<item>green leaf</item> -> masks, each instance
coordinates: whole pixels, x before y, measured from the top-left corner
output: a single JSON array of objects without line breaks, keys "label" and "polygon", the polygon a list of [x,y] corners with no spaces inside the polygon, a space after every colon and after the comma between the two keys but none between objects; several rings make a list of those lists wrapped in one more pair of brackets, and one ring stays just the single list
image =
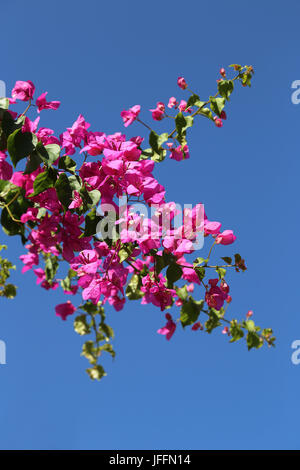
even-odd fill
[{"label": "green leaf", "polygon": [[103,351],[108,352],[114,359],[116,355],[116,354],[111,343],[106,343],[100,347],[100,350]]},{"label": "green leaf", "polygon": [[95,315],[103,310],[103,306],[102,308],[100,303],[99,303],[96,305],[91,302],[92,301],[87,301],[85,304],[81,305],[81,307],[80,308],[91,315]]},{"label": "green leaf", "polygon": [[3,113],[1,125],[3,131],[7,139],[9,136],[9,135],[13,133],[18,127],[16,127],[15,122],[12,116],[8,111],[4,111]]},{"label": "green leaf", "polygon": [[259,336],[256,332],[249,331],[246,338],[247,342],[248,350],[250,350],[253,348],[259,349],[263,344],[263,342]]},{"label": "green leaf", "polygon": [[155,270],[157,275],[167,266],[174,260],[174,258],[172,254],[168,253],[165,251],[163,251],[162,255],[158,255],[156,254],[152,255],[155,256]]},{"label": "green leaf", "polygon": [[82,351],[81,355],[87,358],[91,364],[96,364],[99,353],[98,355],[97,347],[96,349],[92,340],[88,340],[83,344]]},{"label": "green leaf", "polygon": [[98,223],[102,220],[102,216],[98,216],[94,207],[86,216],[85,219],[85,223],[84,236],[87,237],[91,236],[95,236],[97,232],[97,227]]},{"label": "green leaf", "polygon": [[86,335],[90,333],[91,333],[91,329],[88,323],[87,322],[87,315],[85,314],[81,314],[76,317],[74,321],[74,330],[80,335]]},{"label": "green leaf", "polygon": [[76,162],[67,155],[63,156],[59,159],[59,161],[58,168],[61,169],[74,173],[76,168]]},{"label": "green leaf", "polygon": [[46,150],[48,155],[48,159],[50,163],[54,163],[59,157],[61,149],[59,145],[54,143],[50,144],[46,144],[45,147]]},{"label": "green leaf", "polygon": [[149,137],[149,146],[150,144],[152,151],[152,155],[149,157],[153,160],[159,162],[163,160],[165,158],[166,154],[166,150],[162,148],[162,144],[166,141],[168,140],[168,133],[164,133],[160,135],[158,135],[155,131],[151,131]]},{"label": "green leaf", "polygon": [[211,109],[213,112],[219,116],[220,116],[223,109],[225,105],[225,98],[218,98],[210,97],[210,103]]},{"label": "green leaf", "polygon": [[193,261],[193,264],[194,268],[201,265],[201,264],[206,263],[207,263],[208,260],[201,257],[199,257]]},{"label": "green leaf", "polygon": [[144,293],[139,289],[142,285],[141,277],[139,275],[135,274],[134,274],[131,279],[126,289],[126,296],[131,300],[137,300],[143,297]]},{"label": "green leaf", "polygon": [[230,324],[230,328],[229,329],[231,337],[231,338],[230,342],[234,342],[239,340],[244,337],[244,333],[241,326],[237,321],[238,320],[232,320]]},{"label": "green leaf", "polygon": [[109,339],[114,337],[114,332],[112,328],[110,326],[103,322],[101,322],[99,326],[99,332],[100,330],[103,334],[104,333],[106,341],[110,340]]},{"label": "green leaf", "polygon": [[100,365],[96,365],[92,368],[85,369],[92,380],[101,380],[104,376],[108,375],[105,372],[104,368]]},{"label": "green leaf", "polygon": [[247,320],[245,323],[245,325],[246,329],[250,332],[255,332],[256,330],[255,324],[253,320]]},{"label": "green leaf", "polygon": [[204,279],[205,275],[205,268],[203,267],[197,267],[196,266],[195,271],[200,281],[202,281]]},{"label": "green leaf", "polygon": [[3,208],[1,214],[1,222],[2,228],[5,233],[10,236],[13,236],[19,234],[21,235],[24,234],[24,224],[23,224],[13,221],[11,217],[6,208]]},{"label": "green leaf", "polygon": [[0,180],[0,198],[6,200],[4,201],[8,202],[14,197],[17,192],[20,192],[20,187],[16,186],[12,183],[10,181],[4,180]]},{"label": "green leaf", "polygon": [[39,153],[34,150],[30,155],[27,161],[25,169],[24,174],[29,174],[35,171],[39,167],[42,162],[42,160],[39,154]]},{"label": "green leaf", "polygon": [[240,71],[242,68],[242,66],[238,64],[232,64],[230,65],[229,66],[229,67],[233,67],[236,71]]},{"label": "green leaf", "polygon": [[218,82],[218,91],[221,96],[227,100],[229,100],[229,96],[230,96],[234,88],[234,84],[232,80],[222,80]]},{"label": "green leaf", "polygon": [[60,150],[60,146],[56,144],[48,144],[44,146],[42,142],[38,142],[36,146],[36,151],[41,160],[49,166],[50,166],[59,158]]},{"label": "green leaf", "polygon": [[232,263],[232,258],[230,257],[222,257],[221,259],[227,264],[231,265]]},{"label": "green leaf", "polygon": [[220,312],[212,308],[209,311],[209,318],[205,323],[206,330],[209,334],[210,333],[216,328],[219,326],[221,326],[220,317]]},{"label": "green leaf", "polygon": [[57,171],[52,169],[53,168],[48,169],[42,173],[38,174],[34,181],[33,187],[34,189],[34,193],[29,195],[29,197],[33,197],[38,195],[47,189],[50,188],[54,187],[57,176]]},{"label": "green leaf", "polygon": [[134,249],[134,244],[125,244],[127,245],[123,245],[119,251],[118,254],[120,262],[121,263],[127,259],[132,253]]},{"label": "green leaf", "polygon": [[3,291],[3,295],[8,298],[11,299],[15,297],[17,293],[16,286],[12,284],[7,284],[6,286],[5,284]]},{"label": "green leaf", "polygon": [[199,96],[195,94],[194,94],[190,96],[187,102],[187,108],[188,108],[192,106],[198,106],[196,107],[201,108],[205,103],[201,101],[200,100]]},{"label": "green leaf", "polygon": [[87,191],[85,187],[80,190],[80,194],[87,208],[89,209],[93,207],[97,206],[98,203],[101,197],[101,195],[100,191],[96,189],[91,191]]},{"label": "green leaf", "polygon": [[195,301],[191,296],[188,301],[184,302],[181,309],[180,316],[180,320],[183,327],[183,328],[196,322],[202,309],[204,304],[204,300],[199,301]]},{"label": "green leaf", "polygon": [[175,263],[171,263],[167,269],[166,273],[166,277],[168,281],[168,286],[171,288],[175,282],[179,280],[181,277],[183,272],[181,266]]},{"label": "green leaf", "polygon": [[175,120],[176,129],[179,136],[184,135],[185,135],[187,129],[193,125],[193,119],[195,119],[191,116],[184,116],[182,112],[179,112],[176,117]]},{"label": "green leaf", "polygon": [[214,120],[213,114],[212,113],[210,109],[208,108],[202,108],[200,112],[201,115],[203,115],[208,118],[212,120]]},{"label": "green leaf", "polygon": [[59,264],[56,256],[47,255],[47,257],[45,261],[45,272],[46,280],[51,283],[52,283],[53,280],[56,274]]},{"label": "green leaf", "polygon": [[187,287],[185,284],[184,286],[180,288],[176,287],[176,292],[178,296],[180,299],[185,301],[187,299],[188,295]]},{"label": "green leaf", "polygon": [[217,266],[216,271],[218,275],[220,280],[224,278],[226,274],[226,269],[219,267],[218,268]]},{"label": "green leaf", "polygon": [[72,199],[72,189],[68,178],[66,174],[62,172],[59,176],[58,180],[56,181],[55,186],[56,192],[59,200],[66,209],[68,208],[71,203]]},{"label": "green leaf", "polygon": [[8,137],[7,144],[8,151],[14,166],[22,159],[30,155],[34,150],[37,143],[37,137],[33,133],[29,132],[22,133],[21,129],[17,129]]},{"label": "green leaf", "polygon": [[9,107],[9,99],[7,98],[0,98],[0,108],[5,109],[3,110],[7,110]]}]

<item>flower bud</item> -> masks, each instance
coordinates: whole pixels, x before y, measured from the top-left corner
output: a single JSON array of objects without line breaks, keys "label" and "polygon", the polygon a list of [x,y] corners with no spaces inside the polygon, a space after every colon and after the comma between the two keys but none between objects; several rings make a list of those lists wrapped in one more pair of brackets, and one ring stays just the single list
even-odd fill
[{"label": "flower bud", "polygon": [[185,90],[187,87],[188,86],[184,78],[185,77],[178,77],[177,82],[178,86],[182,89]]}]

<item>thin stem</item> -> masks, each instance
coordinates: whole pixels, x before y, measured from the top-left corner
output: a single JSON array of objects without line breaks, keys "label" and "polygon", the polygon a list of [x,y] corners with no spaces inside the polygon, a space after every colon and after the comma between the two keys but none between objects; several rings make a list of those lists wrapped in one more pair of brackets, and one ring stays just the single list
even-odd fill
[{"label": "thin stem", "polygon": [[[191,117],[195,117],[196,115],[201,114],[201,110],[210,103],[210,99],[208,100],[202,104],[202,106],[197,109],[192,115],[191,113]],[[171,138],[174,134],[176,132],[176,128],[169,134],[169,138]],[[240,71],[239,74],[232,79],[232,81],[233,81],[237,80],[240,76]],[[217,98],[219,96],[219,92],[217,92],[213,97],[213,98]],[[192,92],[194,94],[191,90],[188,91]]]},{"label": "thin stem", "polygon": [[149,130],[152,132],[153,131],[150,126],[149,126],[144,122],[140,119],[139,118],[135,119]]},{"label": "thin stem", "polygon": [[21,117],[25,115],[31,106],[31,99],[29,99],[29,103],[25,110],[19,117]]}]

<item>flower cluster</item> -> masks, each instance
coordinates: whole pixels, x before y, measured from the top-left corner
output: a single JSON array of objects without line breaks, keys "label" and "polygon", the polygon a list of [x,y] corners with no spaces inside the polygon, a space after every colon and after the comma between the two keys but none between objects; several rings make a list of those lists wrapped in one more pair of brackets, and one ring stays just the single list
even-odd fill
[{"label": "flower cluster", "polygon": [[[74,296],[80,292],[81,302],[76,308],[70,300],[55,307],[56,315],[65,320],[78,311],[73,325],[80,335],[95,333],[95,340],[84,343],[83,352],[93,366],[88,371],[91,377],[99,379],[105,374],[97,359],[104,350],[114,355],[111,340],[114,334],[105,321],[104,306],[109,304],[117,311],[121,310],[127,300],[140,300],[142,304],[152,304],[162,311],[180,306],[180,316],[174,321],[170,313],[165,314],[168,323],[157,331],[169,340],[175,332],[178,322],[194,331],[211,331],[225,322],[229,323],[225,330],[234,342],[246,334],[248,347],[259,347],[264,343],[273,344],[272,330],[264,329],[261,334],[248,313],[244,322],[225,319],[226,310],[231,300],[228,283],[225,279],[226,269],[245,270],[245,262],[238,253],[233,258],[225,257],[220,265],[210,265],[213,246],[232,244],[237,239],[232,230],[221,231],[221,223],[207,219],[202,203],[184,211],[184,220],[177,224],[178,209],[174,201],[166,201],[166,190],[153,175],[154,166],[165,158],[168,152],[172,160],[181,161],[191,156],[187,141],[187,131],[196,116],[205,116],[219,127],[226,116],[224,109],[236,79],[245,84],[253,72],[248,66],[240,67],[234,80],[225,80],[226,72],[221,68],[217,95],[203,103],[193,91],[187,101],[170,97],[167,107],[177,112],[174,130],[169,133],[158,134],[140,118],[141,108],[139,104],[120,112],[125,128],[137,121],[150,131],[148,150],[143,148],[144,137],[136,136],[128,139],[121,131],[111,134],[91,130],[91,126],[80,113],[74,124],[56,137],[53,129],[40,126],[40,116],[32,120],[26,114],[30,108],[40,112],[48,109],[57,110],[61,102],[46,100],[46,91],[34,101],[35,85],[30,81],[17,81],[12,91],[11,98],[0,100],[1,145],[0,152],[0,202],[2,209],[2,227],[10,235],[20,235],[28,251],[20,257],[23,264],[23,272],[33,270],[38,285],[47,290],[56,290],[60,285],[67,296]],[[188,260],[195,250],[200,236],[211,240],[209,254],[204,258],[198,258],[192,263]],[[165,104],[161,101],[150,111],[155,122],[168,117]],[[21,114],[7,108],[19,101],[28,102],[27,108]],[[68,274],[63,280],[57,276],[60,263],[68,266]],[[179,77],[177,83],[182,90],[190,91],[184,77]],[[151,215],[135,211],[137,203],[152,211]],[[206,276],[213,269],[219,277],[206,280]],[[192,295],[196,285],[201,300],[195,300]],[[199,314],[208,316],[204,326],[198,320]],[[15,166],[21,166],[23,161],[23,168],[16,171]]]}]

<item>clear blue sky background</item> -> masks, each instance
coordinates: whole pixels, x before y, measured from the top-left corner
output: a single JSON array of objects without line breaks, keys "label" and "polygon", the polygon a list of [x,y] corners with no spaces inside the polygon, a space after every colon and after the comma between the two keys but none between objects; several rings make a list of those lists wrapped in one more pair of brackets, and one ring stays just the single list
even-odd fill
[{"label": "clear blue sky background", "polygon": [[[53,1],[46,7],[42,1],[17,1],[1,3],[2,61],[1,76],[10,91],[16,80],[33,80],[39,92],[48,91],[50,99],[62,99],[60,111],[42,111],[42,124],[59,132],[70,126],[81,112],[96,130],[108,132],[124,130],[119,114],[122,109],[137,103],[143,104],[144,118],[150,120],[148,109],[172,96],[185,97],[175,84],[181,74],[203,98],[214,92],[219,68],[232,63],[253,64],[256,72],[252,89],[237,88],[227,110],[229,118],[221,130],[204,120],[196,124],[191,135],[191,160],[181,163],[166,161],[158,167],[155,174],[168,189],[167,199],[183,203],[204,202],[208,216],[236,232],[238,239],[234,247],[219,248],[222,257],[238,250],[247,260],[248,272],[234,276],[231,283],[233,300],[229,314],[243,316],[250,308],[254,310],[257,323],[275,328],[277,348],[248,352],[244,343],[231,345],[218,330],[211,335],[178,330],[170,343],[155,332],[162,324],[163,316],[158,309],[131,301],[121,313],[110,309],[108,317],[116,333],[115,346],[118,357],[104,361],[108,375],[101,383],[92,383],[85,372],[86,360],[80,356],[82,338],[73,332],[72,321],[62,322],[54,313],[54,305],[66,298],[61,294],[46,292],[35,285],[32,273],[21,275],[19,257],[24,251],[19,241],[1,236],[1,242],[9,241],[9,257],[17,263],[19,269],[12,279],[19,285],[16,301],[1,300],[0,337],[7,345],[7,365],[0,365],[0,448],[5,449],[221,449],[300,448],[299,425],[299,401],[300,367],[291,363],[291,342],[300,338],[299,283],[299,241],[300,107],[291,103],[291,82],[300,78],[299,35],[299,1],[271,2],[252,1],[250,5],[239,1],[181,2],[174,0],[145,2]],[[129,137],[144,131],[136,126],[128,129]]]}]

